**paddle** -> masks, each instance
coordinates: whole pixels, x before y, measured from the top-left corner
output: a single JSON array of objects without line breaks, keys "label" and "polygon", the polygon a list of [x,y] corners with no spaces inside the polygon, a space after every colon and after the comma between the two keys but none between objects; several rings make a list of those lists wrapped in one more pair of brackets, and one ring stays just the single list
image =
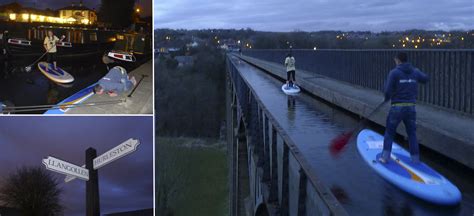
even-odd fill
[{"label": "paddle", "polygon": [[8,106],[0,102],[0,112],[13,113],[29,112],[46,110],[53,109],[65,109],[81,107],[97,106],[106,105],[116,104],[126,102],[126,99],[119,99],[121,100],[117,100],[101,101],[93,102],[77,104],[57,104],[43,105],[21,106]]},{"label": "paddle", "polygon": [[350,131],[341,134],[332,140],[329,146],[331,154],[335,155],[339,154],[342,150],[349,142],[352,138],[354,134],[357,134],[354,132],[358,132],[362,127],[364,127],[368,119],[380,110],[380,108],[388,102],[389,101],[384,101],[375,108],[367,117],[360,121],[358,125],[353,129]]}]

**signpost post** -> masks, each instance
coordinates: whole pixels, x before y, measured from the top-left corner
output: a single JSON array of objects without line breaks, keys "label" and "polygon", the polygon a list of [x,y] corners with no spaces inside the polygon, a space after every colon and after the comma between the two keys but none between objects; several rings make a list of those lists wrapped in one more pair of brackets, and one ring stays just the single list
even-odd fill
[{"label": "signpost post", "polygon": [[88,169],[90,174],[89,179],[90,180],[86,182],[86,216],[100,216],[100,206],[99,199],[100,201],[99,192],[98,171],[95,169],[93,169],[93,160],[97,155],[96,150],[93,148],[88,148],[86,151],[85,160],[86,158],[86,169]]},{"label": "signpost post", "polygon": [[85,153],[85,164],[81,167],[73,164],[50,156],[42,161],[47,169],[66,175],[65,182],[69,182],[77,178],[87,181],[86,184],[86,216],[100,216],[100,201],[99,192],[98,169],[135,151],[140,143],[138,139],[130,138],[122,143],[99,156],[98,156],[95,148],[88,148]]}]

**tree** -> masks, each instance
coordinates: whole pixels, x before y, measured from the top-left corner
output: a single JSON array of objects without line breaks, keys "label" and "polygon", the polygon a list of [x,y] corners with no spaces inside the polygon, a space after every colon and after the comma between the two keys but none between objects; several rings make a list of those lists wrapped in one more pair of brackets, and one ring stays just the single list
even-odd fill
[{"label": "tree", "polygon": [[63,211],[63,207],[60,203],[60,195],[62,190],[58,187],[59,183],[58,179],[53,177],[51,173],[40,167],[23,167],[16,170],[16,172],[5,178],[0,190],[0,200],[5,206],[19,209],[22,213],[22,215],[29,216],[48,216],[61,215]]},{"label": "tree", "polygon": [[134,15],[134,8],[135,0],[119,0],[121,1],[113,0],[102,0],[101,7],[100,5],[99,13],[98,17],[100,22],[109,23],[114,27],[119,27],[123,28],[128,27],[133,23]]}]

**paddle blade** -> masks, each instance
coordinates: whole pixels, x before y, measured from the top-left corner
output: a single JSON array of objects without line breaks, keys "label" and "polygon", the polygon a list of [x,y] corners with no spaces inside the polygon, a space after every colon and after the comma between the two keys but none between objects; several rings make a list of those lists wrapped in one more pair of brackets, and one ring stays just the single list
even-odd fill
[{"label": "paddle blade", "polygon": [[332,140],[329,147],[332,154],[335,155],[339,154],[342,150],[348,143],[351,137],[352,137],[353,131],[349,132],[347,132],[342,134],[338,136]]}]

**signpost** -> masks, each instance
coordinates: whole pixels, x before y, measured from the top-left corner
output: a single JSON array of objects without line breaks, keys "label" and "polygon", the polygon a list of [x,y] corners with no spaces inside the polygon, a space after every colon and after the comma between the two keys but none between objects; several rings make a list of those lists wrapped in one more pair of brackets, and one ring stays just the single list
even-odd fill
[{"label": "signpost", "polygon": [[73,164],[50,156],[42,161],[48,170],[60,173],[66,175],[65,181],[66,183],[78,178],[86,181],[86,216],[100,216],[100,207],[98,173],[98,169],[135,151],[140,143],[138,139],[131,138],[97,157],[96,150],[92,148],[86,149],[86,159],[85,164],[81,167]]},{"label": "signpost", "polygon": [[78,166],[68,162],[49,156],[48,158],[42,160],[43,163],[46,167],[49,170],[63,174],[76,177],[87,181],[89,180],[89,170]]},{"label": "signpost", "polygon": [[[107,164],[112,162],[131,153],[135,151],[140,143],[137,139],[130,138],[117,146],[97,157],[93,160],[94,169],[97,169],[106,165]],[[67,175],[65,178],[65,182],[67,183],[77,178],[75,176]],[[81,166],[85,168],[85,165]]]}]

